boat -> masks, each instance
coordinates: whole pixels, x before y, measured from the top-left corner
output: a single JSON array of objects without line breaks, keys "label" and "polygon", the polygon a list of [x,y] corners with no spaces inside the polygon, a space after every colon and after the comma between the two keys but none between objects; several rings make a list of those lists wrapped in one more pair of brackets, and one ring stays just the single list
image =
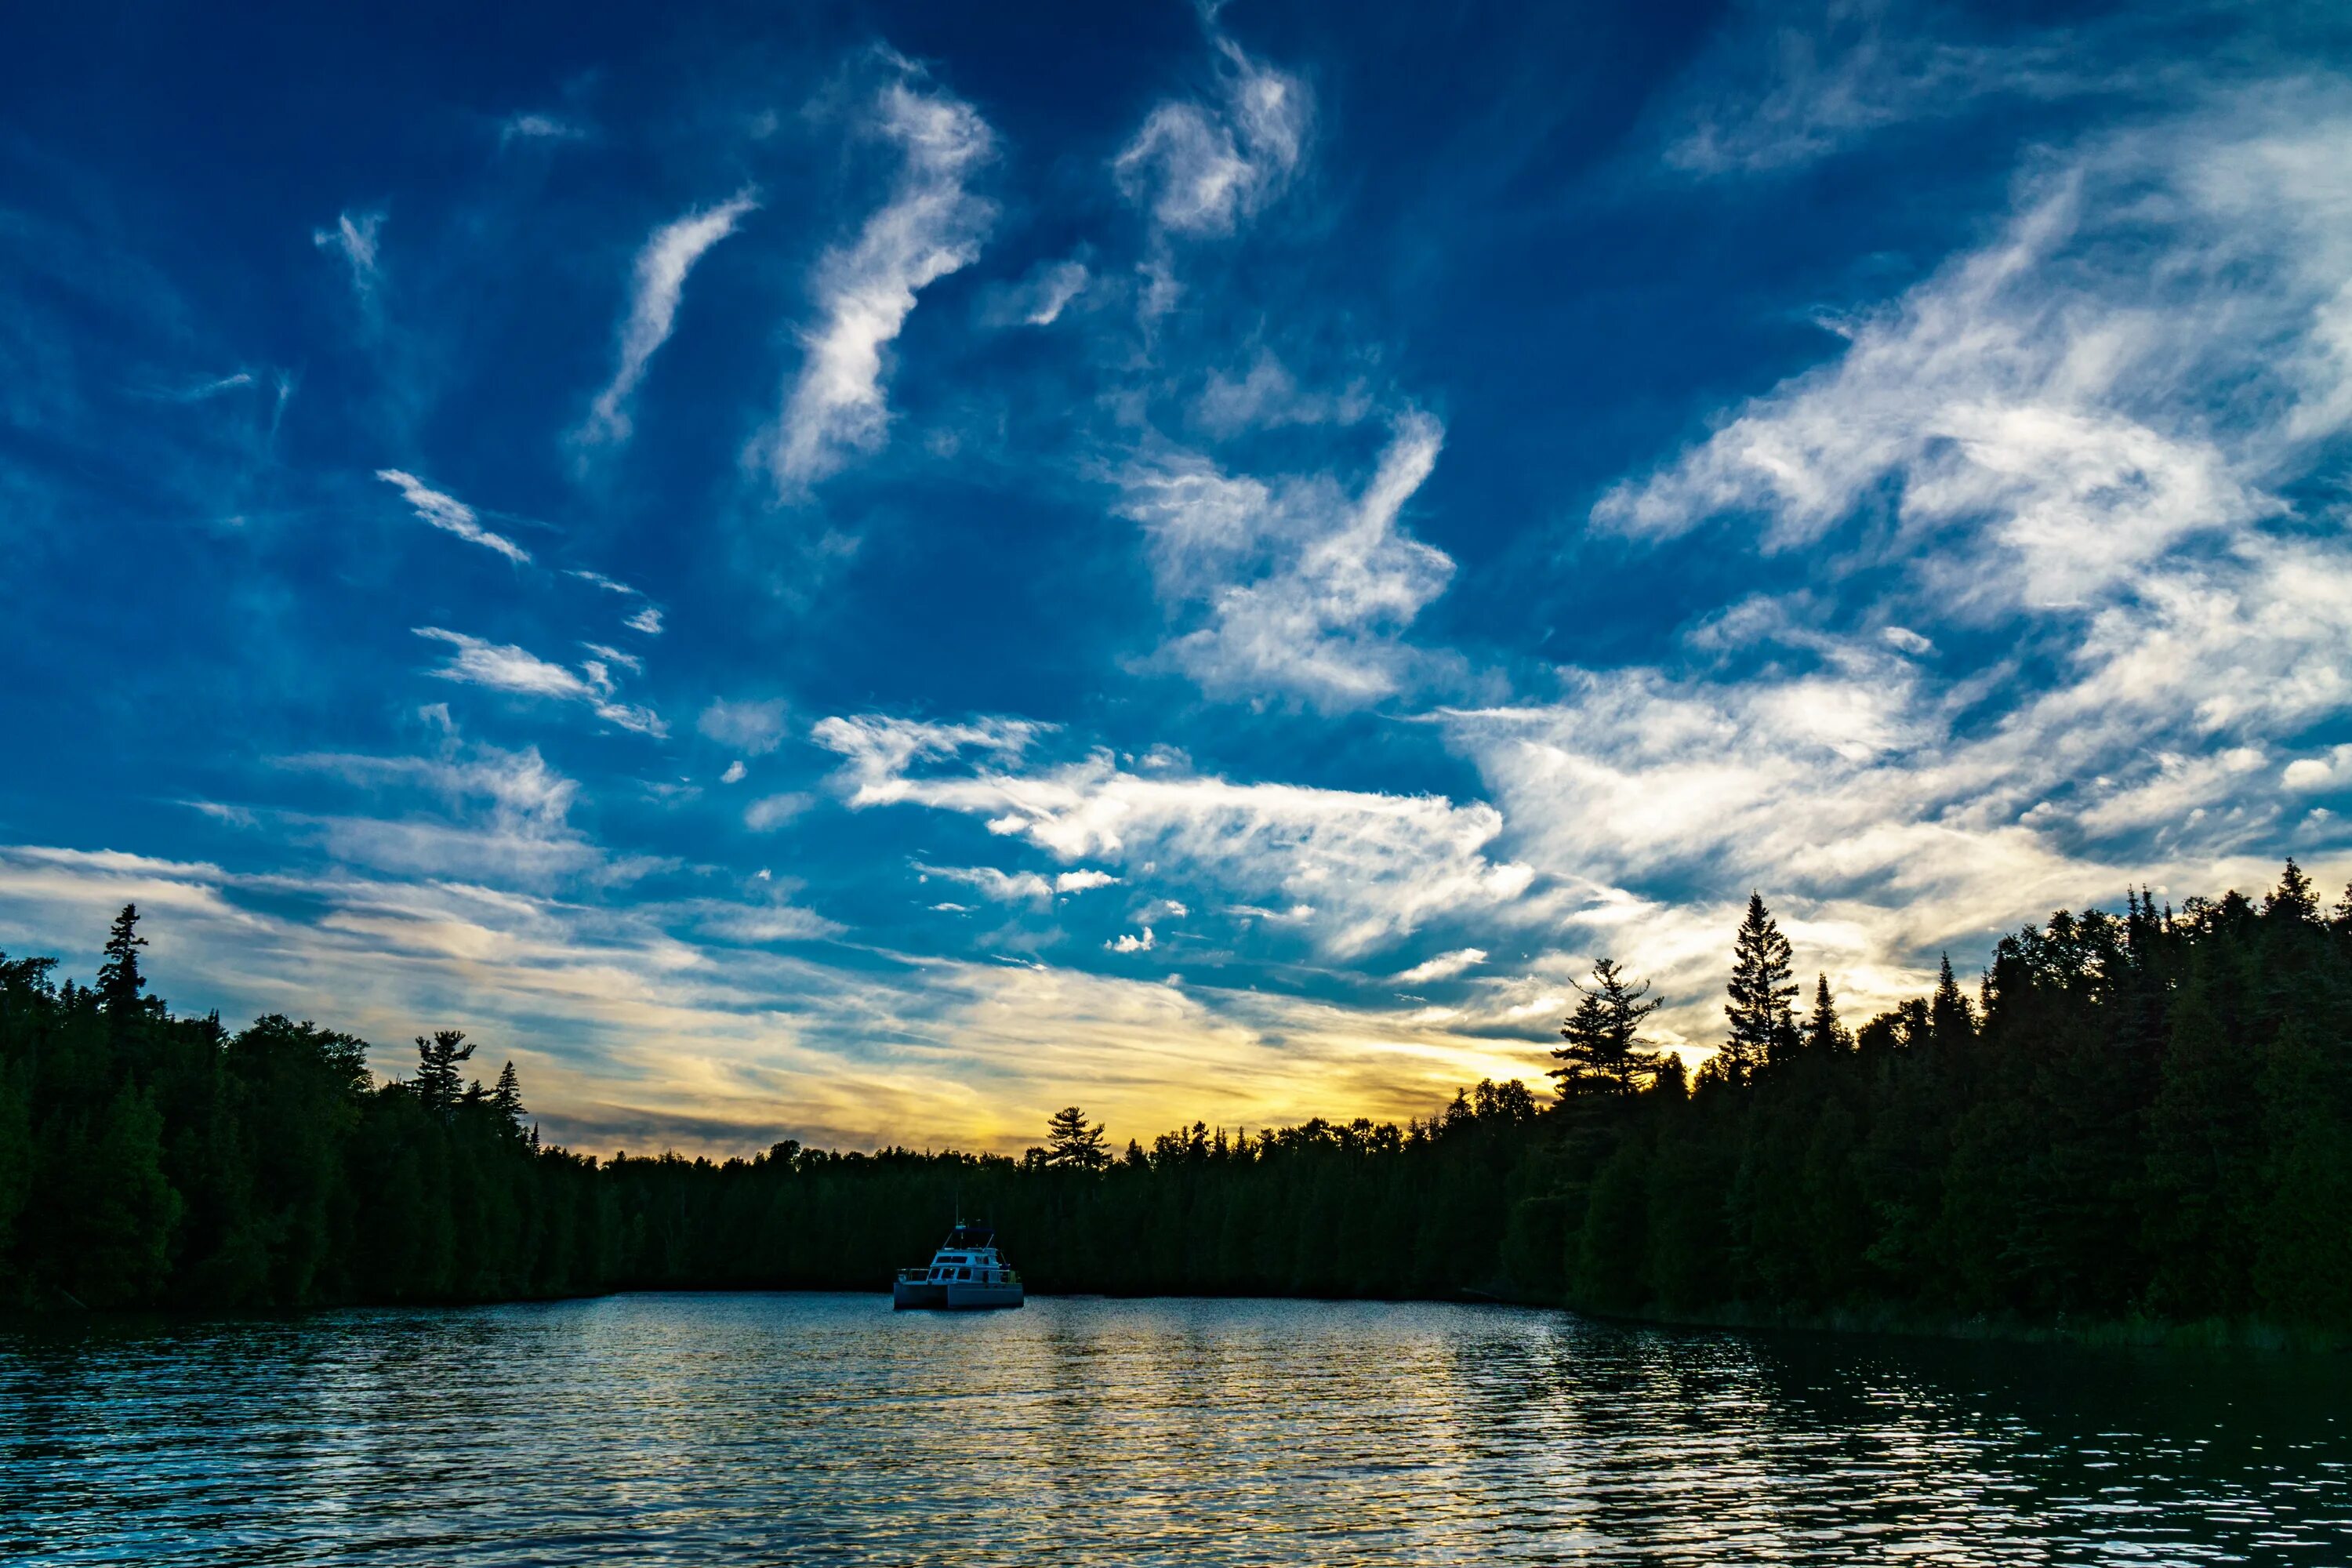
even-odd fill
[{"label": "boat", "polygon": [[900,1269],[893,1282],[893,1309],[976,1310],[1020,1308],[1025,1300],[1020,1276],[1007,1266],[996,1246],[992,1228],[959,1220],[927,1267]]}]

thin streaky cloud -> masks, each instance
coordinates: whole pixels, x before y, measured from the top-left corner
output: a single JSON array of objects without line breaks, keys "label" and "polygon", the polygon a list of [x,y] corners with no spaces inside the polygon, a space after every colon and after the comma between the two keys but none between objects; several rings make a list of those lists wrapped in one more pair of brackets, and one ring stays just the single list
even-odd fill
[{"label": "thin streaky cloud", "polygon": [[454,650],[444,664],[429,672],[438,679],[509,693],[579,702],[590,708],[599,718],[618,727],[658,739],[667,735],[667,725],[652,709],[614,700],[615,685],[605,664],[590,659],[578,671],[543,658],[517,645],[500,644],[436,626],[413,627],[415,636],[448,645]]},{"label": "thin streaky cloud", "polygon": [[474,510],[448,494],[431,489],[416,477],[401,469],[378,469],[376,477],[398,488],[417,516],[434,527],[495,552],[520,565],[530,563],[530,554],[509,539],[482,527]]},{"label": "thin streaky cloud", "polygon": [[765,447],[764,460],[780,490],[789,494],[836,471],[856,455],[876,451],[886,443],[888,421],[884,350],[898,338],[924,288],[975,261],[995,215],[993,205],[968,190],[967,180],[995,155],[995,135],[971,105],[944,93],[920,91],[902,79],[884,89],[875,108],[874,129],[901,150],[901,166],[889,199],[868,217],[854,245],[828,255],[818,269],[819,321],[803,334],[804,360]]},{"label": "thin streaky cloud", "polygon": [[516,141],[578,141],[586,138],[587,130],[572,121],[541,112],[519,112],[508,118],[500,126],[499,141],[501,148]]},{"label": "thin streaky cloud", "polygon": [[380,284],[379,235],[386,216],[382,210],[353,213],[348,210],[340,214],[333,227],[313,230],[312,240],[317,247],[340,255],[346,263],[353,293],[365,312],[373,318],[377,307]]},{"label": "thin streaky cloud", "polygon": [[617,363],[612,379],[594,399],[586,420],[574,434],[574,440],[588,445],[625,443],[633,433],[629,405],[654,355],[671,334],[688,276],[707,251],[733,232],[742,218],[758,208],[757,193],[748,188],[718,206],[694,211],[655,230],[635,260],[631,304],[620,329]]}]

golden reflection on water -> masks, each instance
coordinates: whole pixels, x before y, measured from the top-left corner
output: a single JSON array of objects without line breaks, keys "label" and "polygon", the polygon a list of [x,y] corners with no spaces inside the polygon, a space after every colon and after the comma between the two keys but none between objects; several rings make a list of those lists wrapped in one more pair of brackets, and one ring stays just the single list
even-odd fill
[{"label": "golden reflection on water", "polygon": [[1016,1314],[892,1314],[881,1296],[632,1296],[550,1305],[0,1332],[0,1561],[36,1563],[2352,1563],[2341,1397],[2352,1383],[2337,1363],[1678,1332],[1597,1324],[1558,1313],[1424,1304],[1036,1300]]}]

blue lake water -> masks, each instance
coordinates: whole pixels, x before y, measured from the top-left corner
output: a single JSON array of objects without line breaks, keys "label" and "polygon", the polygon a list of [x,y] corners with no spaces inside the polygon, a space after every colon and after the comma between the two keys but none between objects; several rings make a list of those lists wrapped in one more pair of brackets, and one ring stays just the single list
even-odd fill
[{"label": "blue lake water", "polygon": [[11,1563],[2352,1563],[2348,1372],[2341,1360],[2050,1349],[1632,1329],[1547,1311],[1427,1304],[1042,1299],[1012,1314],[893,1314],[878,1295],[637,1295],[557,1304],[0,1331],[0,1560]]}]

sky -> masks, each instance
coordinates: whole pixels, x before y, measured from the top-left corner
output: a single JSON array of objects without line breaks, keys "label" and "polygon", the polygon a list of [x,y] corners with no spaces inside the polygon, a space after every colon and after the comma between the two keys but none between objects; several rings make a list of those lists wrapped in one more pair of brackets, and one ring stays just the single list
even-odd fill
[{"label": "sky", "polygon": [[405,1071],[418,1031],[457,1026],[517,1069],[544,1135],[588,1151],[751,1152],[774,1142],[1018,1151],[1075,1101],[1126,1141],[1177,1127],[1428,1114],[1467,1081],[1540,1076],[1576,977],[1607,956],[1655,985],[1657,1037],[1698,1060],[1718,1037],[1731,931],[1752,889],[1856,1022],[2053,910],[2269,887],[2290,854],[2331,889],[2352,875],[2352,15],[2333,5],[1928,5],[1139,4],[255,7],[92,4],[24,14],[0,59],[0,947],[90,974],[112,910],[139,904],[154,988],[180,1011],[281,1012],[362,1034],[382,1073]]}]

